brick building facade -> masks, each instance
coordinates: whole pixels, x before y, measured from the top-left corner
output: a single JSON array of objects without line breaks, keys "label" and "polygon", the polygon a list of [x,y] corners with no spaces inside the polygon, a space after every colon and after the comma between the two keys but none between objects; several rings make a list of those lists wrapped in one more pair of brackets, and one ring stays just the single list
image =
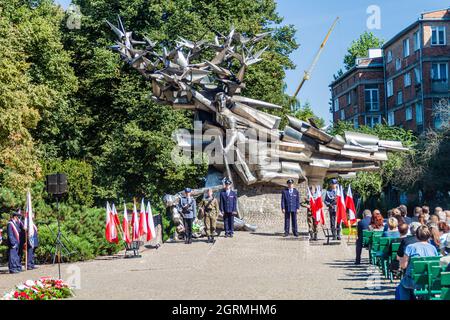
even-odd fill
[{"label": "brick building facade", "polygon": [[[433,107],[443,99],[449,99],[450,30],[450,9],[444,9],[421,14],[420,18],[384,44],[378,56],[371,54],[368,58],[358,59],[355,66],[337,79],[331,85],[333,122],[342,121],[353,121],[355,126],[364,125],[372,126],[381,122],[394,126],[399,126],[419,133],[429,127],[437,129],[441,126],[441,119],[433,115]],[[350,91],[357,93],[357,97],[352,104],[348,104]]]}]

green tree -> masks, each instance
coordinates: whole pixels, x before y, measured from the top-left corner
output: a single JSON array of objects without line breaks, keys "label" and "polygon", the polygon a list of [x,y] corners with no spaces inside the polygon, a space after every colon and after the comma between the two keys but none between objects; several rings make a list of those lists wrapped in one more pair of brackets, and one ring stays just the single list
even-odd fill
[{"label": "green tree", "polygon": [[384,40],[378,38],[371,32],[366,31],[356,40],[353,41],[348,49],[348,51],[344,58],[344,62],[346,70],[350,70],[355,65],[356,58],[367,57],[369,49],[374,48],[380,48],[383,44]]},{"label": "green tree", "polygon": [[293,115],[297,118],[304,121],[308,122],[311,118],[313,120],[316,125],[320,128],[322,128],[323,127],[325,123],[323,119],[314,114],[313,109],[309,101],[308,101],[303,105],[301,105],[299,101],[298,103],[294,109],[295,111]]}]

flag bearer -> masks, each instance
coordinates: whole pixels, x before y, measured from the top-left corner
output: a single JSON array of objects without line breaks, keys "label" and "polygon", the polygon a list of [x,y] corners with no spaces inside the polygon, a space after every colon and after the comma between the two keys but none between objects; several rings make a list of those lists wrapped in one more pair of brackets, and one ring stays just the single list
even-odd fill
[{"label": "flag bearer", "polygon": [[206,234],[208,238],[207,243],[214,243],[214,239],[216,227],[216,222],[219,215],[220,210],[218,200],[214,196],[212,189],[207,189],[207,193],[202,201],[201,200],[200,207],[204,214],[204,220],[205,224]]},{"label": "flag bearer", "polygon": [[234,217],[237,213],[237,194],[231,188],[232,182],[227,178],[224,182],[224,189],[220,193],[220,211],[223,216],[225,233],[225,237],[233,237],[234,231]]},{"label": "flag bearer", "polygon": [[27,268],[28,270],[37,269],[35,265],[35,251],[38,246],[38,231],[36,226],[33,222],[34,233],[32,237],[33,238],[28,238],[27,251]]},{"label": "flag bearer", "polygon": [[328,189],[326,192],[326,194],[324,202],[327,207],[328,207],[330,222],[330,226],[333,238],[333,240],[336,240],[336,238],[341,241],[340,230],[341,232],[339,224],[336,228],[336,223],[337,201],[337,183],[338,183],[337,179],[332,179],[330,180]]},{"label": "flag bearer", "polygon": [[21,215],[20,210],[13,213],[11,218],[7,225],[7,229],[9,252],[9,260],[8,267],[10,273],[18,273],[22,271],[21,260],[19,253],[20,249],[21,241],[21,226],[20,219]]},{"label": "flag bearer", "polygon": [[185,188],[183,198],[182,196],[178,205],[179,209],[183,218],[183,222],[185,229],[185,244],[192,244],[192,229],[193,223],[196,217],[196,201],[191,195],[192,190],[189,188]]},{"label": "flag bearer", "polygon": [[287,237],[289,234],[290,225],[290,221],[292,221],[292,230],[295,237],[298,237],[297,218],[297,214],[299,210],[300,204],[300,199],[298,190],[294,186],[294,180],[290,178],[287,182],[287,188],[282,191],[281,206],[282,211],[284,215],[285,222],[284,227],[284,237]]},{"label": "flag bearer", "polygon": [[[309,235],[310,236],[309,240],[312,241],[317,241],[317,232],[318,234],[317,227],[317,222],[316,224],[315,219],[313,216],[314,213],[312,212],[310,202],[309,195],[307,195],[301,205],[303,207],[307,209],[307,219]],[[315,193],[314,187],[311,186],[310,189],[311,194],[314,195]]]}]

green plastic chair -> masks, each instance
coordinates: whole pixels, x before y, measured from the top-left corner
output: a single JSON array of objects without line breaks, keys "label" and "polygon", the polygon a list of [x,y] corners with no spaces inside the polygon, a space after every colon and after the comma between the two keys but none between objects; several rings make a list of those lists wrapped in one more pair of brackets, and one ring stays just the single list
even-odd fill
[{"label": "green plastic chair", "polygon": [[392,266],[395,264],[399,265],[399,263],[397,260],[397,253],[400,246],[400,242],[392,242],[391,245],[389,260],[389,278],[391,283],[393,282],[394,276],[398,275],[397,274],[393,268]]},{"label": "green plastic chair", "polygon": [[388,263],[390,246],[393,239],[394,238],[388,237],[380,237],[380,241],[379,248],[378,252],[376,254],[377,262],[386,278],[388,277]]},{"label": "green plastic chair", "polygon": [[367,230],[363,230],[363,247],[368,248],[370,246],[371,242],[372,239],[373,231]]},{"label": "green plastic chair", "polygon": [[377,264],[377,260],[376,255],[380,248],[380,240],[382,233],[377,233],[376,231],[373,233],[371,247],[370,249],[371,259],[370,259],[372,264],[375,265]]},{"label": "green plastic chair", "polygon": [[436,297],[441,295],[442,286],[441,284],[441,280],[440,276],[441,276],[442,269],[440,265],[440,262],[436,261],[430,261],[429,264],[428,276],[429,280],[430,299],[433,300],[440,300],[440,297]]},{"label": "green plastic chair", "polygon": [[411,273],[416,286],[414,293],[417,297],[424,297],[429,300],[431,296],[431,291],[430,280],[432,276],[431,273],[432,273],[431,268],[433,266],[439,265],[440,257],[413,257],[410,262],[412,264],[412,268]]},{"label": "green plastic chair", "polygon": [[440,300],[450,300],[450,272],[441,272],[440,281],[441,279],[441,289]]}]

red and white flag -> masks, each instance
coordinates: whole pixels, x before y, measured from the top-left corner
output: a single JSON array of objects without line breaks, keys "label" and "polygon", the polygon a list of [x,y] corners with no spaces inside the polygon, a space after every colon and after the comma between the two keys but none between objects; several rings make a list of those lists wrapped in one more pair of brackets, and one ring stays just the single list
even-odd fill
[{"label": "red and white flag", "polygon": [[128,244],[132,242],[131,239],[130,235],[128,219],[128,215],[126,207],[126,203],[124,201],[124,206],[123,221],[122,225],[123,231],[123,240]]},{"label": "red and white flag", "polygon": [[[310,208],[310,210],[317,225],[318,222],[316,214],[316,205],[315,200],[311,192],[310,187],[308,187],[308,193]],[[320,220],[320,215],[319,218]]]},{"label": "red and white flag", "polygon": [[322,190],[320,186],[317,186],[316,190],[315,199],[315,216],[316,224],[319,224],[319,222],[324,225],[325,223],[324,213],[323,208],[322,194]]},{"label": "red and white flag", "polygon": [[117,210],[114,203],[112,205],[112,213],[114,220],[116,226],[120,226],[120,220],[118,215]]},{"label": "red and white flag", "polygon": [[345,203],[343,188],[342,186],[338,185],[337,187],[336,200],[337,204],[336,223],[338,225],[342,223],[340,222],[344,222],[345,225],[347,225],[347,217]]},{"label": "red and white flag", "polygon": [[32,206],[31,195],[30,191],[27,191],[26,202],[26,211],[25,215],[24,228],[27,233],[28,240],[30,247],[34,248],[35,245],[34,240],[35,233],[37,232],[37,229],[34,223],[33,219],[34,212],[33,214]]},{"label": "red and white flag", "polygon": [[106,240],[111,243],[118,243],[118,240],[117,231],[114,219],[111,208],[109,204],[109,202],[107,202],[106,211],[106,228],[105,232]]},{"label": "red and white flag", "polygon": [[137,241],[139,238],[139,219],[137,210],[136,205],[136,204],[134,201],[133,207],[133,211],[131,224],[132,226],[132,241]]},{"label": "red and white flag", "polygon": [[353,225],[356,221],[356,211],[352,194],[351,187],[349,184],[347,194],[346,196],[345,205],[349,212],[349,223]]},{"label": "red and white flag", "polygon": [[154,224],[152,211],[150,203],[150,201],[148,201],[146,210],[147,226],[148,230],[147,235],[147,241],[149,241],[155,238],[156,237],[156,233]]},{"label": "red and white flag", "polygon": [[139,224],[139,235],[140,237],[148,233],[147,223],[147,219],[145,211],[145,208],[144,199],[142,199],[140,208],[140,212],[139,219],[140,219]]}]

